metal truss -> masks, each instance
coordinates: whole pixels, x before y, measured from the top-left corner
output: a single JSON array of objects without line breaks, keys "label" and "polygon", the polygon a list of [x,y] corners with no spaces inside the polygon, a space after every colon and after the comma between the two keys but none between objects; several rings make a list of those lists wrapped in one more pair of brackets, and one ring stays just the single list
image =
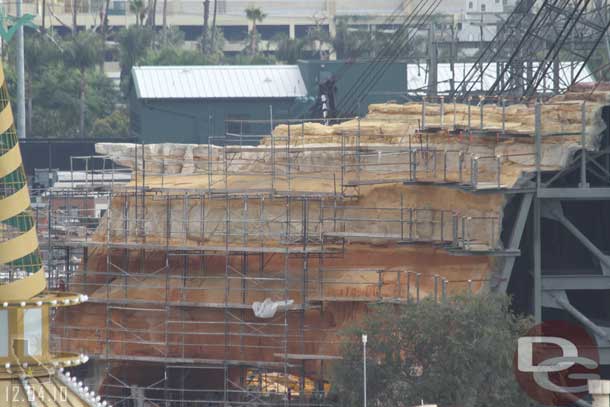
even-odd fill
[{"label": "metal truss", "polygon": [[[552,83],[552,92],[557,93],[561,87],[566,88],[581,80],[584,68],[602,41],[607,41],[607,32],[610,25],[610,20],[606,19],[607,5],[589,0],[545,0],[538,6],[532,0],[522,0],[499,28],[494,38],[479,54],[476,62],[455,90],[453,97],[465,98],[473,92],[482,92],[488,95],[500,96],[509,95],[527,99],[544,92],[546,85],[541,89],[543,82]],[[577,68],[570,73],[568,83],[561,84],[562,78],[560,61],[568,58],[581,62]],[[492,85],[483,90],[484,75],[489,74],[489,70],[496,68],[495,79]]]}]

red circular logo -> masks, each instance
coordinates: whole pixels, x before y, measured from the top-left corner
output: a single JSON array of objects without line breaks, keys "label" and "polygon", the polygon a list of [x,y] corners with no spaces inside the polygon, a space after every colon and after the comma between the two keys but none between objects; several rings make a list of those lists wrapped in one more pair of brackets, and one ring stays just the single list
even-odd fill
[{"label": "red circular logo", "polygon": [[588,394],[587,379],[599,379],[599,352],[595,341],[584,328],[579,325],[564,321],[546,321],[530,329],[525,336],[519,338],[517,349],[514,356],[513,369],[517,380],[522,389],[534,400],[544,405],[553,406],[566,406]]}]

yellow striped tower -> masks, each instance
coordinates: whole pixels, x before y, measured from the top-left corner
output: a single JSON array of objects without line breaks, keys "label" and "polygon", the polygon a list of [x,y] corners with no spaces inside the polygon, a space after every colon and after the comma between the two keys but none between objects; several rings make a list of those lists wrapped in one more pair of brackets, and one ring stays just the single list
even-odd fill
[{"label": "yellow striped tower", "polygon": [[22,161],[3,69],[0,62],[0,284],[0,406],[22,407],[89,406],[99,407],[108,405],[63,369],[87,362],[85,355],[51,352],[49,345],[49,313],[53,308],[75,305],[87,300],[86,296],[64,292],[53,292],[46,290],[46,279],[39,248],[35,222],[31,210],[27,181]]}]

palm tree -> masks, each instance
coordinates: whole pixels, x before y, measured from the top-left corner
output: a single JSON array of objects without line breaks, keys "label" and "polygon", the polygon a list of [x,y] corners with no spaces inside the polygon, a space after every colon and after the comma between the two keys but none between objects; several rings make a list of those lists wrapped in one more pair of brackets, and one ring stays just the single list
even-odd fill
[{"label": "palm tree", "polygon": [[216,34],[216,29],[217,9],[217,0],[214,0],[213,13],[212,27],[211,34],[211,44],[210,49],[214,50],[215,46]]},{"label": "palm tree", "polygon": [[257,50],[257,23],[263,21],[266,16],[260,8],[253,5],[250,5],[245,11],[247,19],[251,21],[252,23],[250,50],[252,54],[256,54]]},{"label": "palm tree", "polygon": [[108,16],[110,4],[110,0],[105,0],[104,4],[101,11],[101,23],[100,32],[102,40],[102,46],[104,47],[102,51],[102,56],[99,61],[100,67],[103,71],[104,65],[104,59],[103,55],[106,49],[106,42],[107,38],[109,21]]},{"label": "palm tree", "polygon": [[25,79],[26,101],[26,134],[31,134],[32,129],[33,89],[33,82],[34,78],[38,78],[42,75],[44,70],[51,64],[58,60],[60,56],[58,46],[42,34],[34,33],[29,34],[25,37],[24,54],[24,62],[26,75]]},{"label": "palm tree", "polygon": [[308,30],[307,35],[307,40],[311,45],[318,55],[318,59],[322,59],[322,51],[324,44],[330,43],[330,36],[328,32],[322,28],[321,24],[318,20],[313,27]]},{"label": "palm tree", "polygon": [[156,25],[156,16],[157,4],[157,0],[149,0],[148,3],[147,10],[146,25],[153,27],[157,26]]},{"label": "palm tree", "polygon": [[72,34],[76,34],[78,26],[77,21],[78,12],[79,6],[79,2],[76,0],[72,0],[71,3],[72,23]]},{"label": "palm tree", "polygon": [[203,26],[201,42],[201,49],[204,55],[208,47],[209,29],[209,8],[210,0],[204,0]]},{"label": "palm tree", "polygon": [[86,85],[86,71],[96,66],[99,61],[99,50],[102,46],[100,38],[95,32],[85,31],[72,36],[68,43],[65,52],[66,65],[75,67],[79,73],[79,133],[81,137],[85,137]]},{"label": "palm tree", "polygon": [[272,40],[277,43],[277,49],[275,55],[281,61],[290,64],[296,64],[297,60],[303,57],[303,53],[307,44],[305,40],[299,39],[291,39],[287,34],[283,33],[276,34]]},{"label": "palm tree", "polygon": [[167,0],[163,0],[162,20],[162,27],[165,29],[167,26]]},{"label": "palm tree", "polygon": [[148,11],[146,6],[143,0],[129,0],[129,9],[136,17],[136,26],[142,26],[144,22],[144,19]]},{"label": "palm tree", "polygon": [[130,76],[132,67],[138,63],[147,53],[152,43],[153,37],[153,31],[150,27],[138,26],[130,26],[119,31],[117,38],[119,45],[119,59],[121,71],[121,88],[125,94],[127,94]]}]

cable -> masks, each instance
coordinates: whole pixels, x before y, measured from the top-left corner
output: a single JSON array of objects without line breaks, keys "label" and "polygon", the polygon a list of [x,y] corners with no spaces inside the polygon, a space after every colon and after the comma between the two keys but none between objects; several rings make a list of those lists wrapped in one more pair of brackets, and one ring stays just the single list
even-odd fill
[{"label": "cable", "polygon": [[[417,33],[410,34],[411,28],[421,26],[423,22],[426,22],[432,13],[440,4],[440,0],[421,0],[418,4],[413,12],[409,16],[408,20],[395,35],[391,42],[383,51],[373,64],[369,65],[361,75],[356,86],[352,87],[348,93],[344,98],[345,107],[341,110],[342,116],[350,112],[363,94],[368,93],[388,68],[404,50]],[[415,24],[411,24],[411,20],[417,19]],[[425,9],[421,15],[419,12],[423,7]]]},{"label": "cable", "polygon": [[[547,74],[548,70],[553,62],[557,57],[565,42],[571,33],[586,9],[590,0],[585,0],[584,6],[580,8],[582,4],[583,0],[578,0],[577,4],[559,33],[559,38],[553,42],[553,46],[548,51],[544,59],[539,65],[537,70],[532,80],[528,85],[524,93],[524,97],[533,95],[536,91],[541,82]],[[575,18],[574,16],[578,11],[578,14]]]},{"label": "cable", "polygon": [[[355,89],[358,91],[351,99],[351,104],[347,104],[348,108],[348,112],[354,108],[364,95],[367,95],[374,86],[385,73],[391,65],[400,55],[404,53],[411,40],[417,35],[417,31],[413,31],[411,35],[407,30],[407,35],[398,46],[390,48],[390,50],[397,49],[394,53],[385,58],[379,63],[374,66],[375,71],[363,81],[364,86]],[[422,22],[427,20],[426,14],[423,14],[418,20],[415,25],[415,29],[422,24]],[[429,10],[434,6],[432,5],[427,9]]]},{"label": "cable", "polygon": [[[357,94],[355,98],[352,98],[351,104],[347,105],[349,110],[345,112],[349,112],[357,106],[362,97],[367,95],[370,91],[378,82],[385,73],[398,57],[403,53],[405,49],[417,34],[417,29],[411,35],[407,37],[393,55],[391,55],[389,59],[384,61],[378,69],[377,72],[370,76],[368,83],[365,83],[365,87]],[[440,3],[442,1],[438,0],[429,5],[424,14],[420,17],[415,25],[415,28],[426,24]]]},{"label": "cable", "polygon": [[344,101],[350,100],[352,96],[366,79],[372,74],[382,59],[389,53],[391,48],[395,47],[397,43],[401,41],[401,38],[408,29],[410,22],[423,6],[427,2],[432,0],[420,0],[416,6],[412,13],[408,14],[398,30],[393,35],[388,44],[383,48],[381,53],[375,58],[371,64],[367,65],[356,81],[356,85],[350,88],[343,98]]},{"label": "cable", "polygon": [[[512,12],[496,33],[485,49],[480,54],[478,58],[458,85],[450,95],[450,97],[455,97],[458,92],[462,89],[464,90],[463,95],[464,98],[471,92],[475,82],[479,82],[473,80],[477,70],[477,66],[482,63],[483,59],[487,59],[488,61],[486,66],[480,70],[479,79],[491,64],[504,49],[504,47],[512,37],[512,36],[525,20],[522,16],[524,7],[528,13],[533,4],[530,0],[521,0]],[[497,46],[496,50],[491,57],[485,58],[486,53],[495,46]],[[501,35],[505,36],[503,42],[498,45]],[[465,89],[469,83],[473,84],[466,91]],[[504,31],[510,29],[512,31],[506,34]]]}]

